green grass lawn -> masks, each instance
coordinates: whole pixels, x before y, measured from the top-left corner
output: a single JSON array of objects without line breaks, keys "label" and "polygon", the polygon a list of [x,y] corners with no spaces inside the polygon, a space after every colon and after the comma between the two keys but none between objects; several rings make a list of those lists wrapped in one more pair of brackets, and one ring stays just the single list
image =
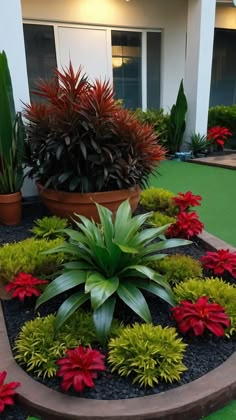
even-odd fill
[{"label": "green grass lawn", "polygon": [[[151,186],[166,188],[176,193],[189,191],[202,196],[202,203],[201,207],[196,207],[196,210],[199,214],[201,220],[205,225],[205,230],[222,239],[228,243],[236,247],[236,171],[219,168],[182,162],[174,161],[164,161],[161,165],[158,171],[159,175],[152,176],[149,182]],[[236,401],[217,412],[203,419],[205,420],[236,420]]]},{"label": "green grass lawn", "polygon": [[202,203],[201,207],[195,207],[198,213],[201,221],[205,224],[205,230],[220,238],[230,244],[236,247],[236,171],[222,168],[193,164],[185,162],[171,161],[164,161],[161,165],[156,175],[151,177],[149,182],[150,186],[160,187],[168,189],[176,193],[181,192],[185,192],[189,190],[194,193],[202,196]]}]

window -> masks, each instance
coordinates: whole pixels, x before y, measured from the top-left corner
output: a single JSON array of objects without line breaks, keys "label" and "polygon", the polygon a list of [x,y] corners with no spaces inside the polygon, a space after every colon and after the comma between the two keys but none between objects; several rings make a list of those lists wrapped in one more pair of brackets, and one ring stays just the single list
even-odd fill
[{"label": "window", "polygon": [[[160,67],[161,45],[161,32],[148,32],[144,31],[140,32],[122,31],[112,30],[112,57],[113,79],[115,93],[117,98],[122,99],[126,108],[135,109],[139,107],[160,108]],[[144,66],[146,70],[142,72]]]},{"label": "window", "polygon": [[[54,32],[53,26],[42,25],[28,24],[23,24],[24,31],[24,35],[27,67],[29,86],[30,92],[35,88],[35,83],[41,78],[46,79],[50,79],[53,74],[53,70],[57,67],[55,47]],[[34,95],[31,92],[31,99],[32,99]]]},{"label": "window", "polygon": [[214,46],[213,54],[212,75],[211,85],[210,106],[223,105],[230,105],[236,103],[236,46],[236,30],[215,29]]}]

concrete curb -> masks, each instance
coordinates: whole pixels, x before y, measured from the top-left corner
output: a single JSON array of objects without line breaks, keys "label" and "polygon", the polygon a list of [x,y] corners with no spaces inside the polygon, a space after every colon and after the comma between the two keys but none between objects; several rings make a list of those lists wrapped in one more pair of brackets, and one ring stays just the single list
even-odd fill
[{"label": "concrete curb", "polygon": [[[161,394],[124,400],[94,400],[64,395],[37,382],[22,370],[14,360],[11,350],[1,306],[0,307],[0,371],[7,370],[8,374],[8,381],[20,381],[21,385],[18,390],[18,402],[33,414],[41,416],[43,420],[152,420],[198,420],[222,407],[236,397],[236,352],[220,366],[202,377],[192,382]],[[236,249],[204,231],[200,238],[208,249],[230,248],[232,250]]]}]

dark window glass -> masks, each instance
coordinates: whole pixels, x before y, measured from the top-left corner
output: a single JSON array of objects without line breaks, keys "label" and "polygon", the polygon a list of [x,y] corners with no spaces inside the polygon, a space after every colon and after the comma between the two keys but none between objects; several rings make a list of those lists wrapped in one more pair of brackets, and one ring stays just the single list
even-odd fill
[{"label": "dark window glass", "polygon": [[[55,44],[53,26],[30,24],[24,24],[24,35],[26,55],[27,69],[28,74],[29,86],[31,92],[35,87],[35,83],[40,79],[50,79],[53,75],[53,71],[57,65],[56,59]],[[34,100],[37,98],[31,93],[31,100],[34,96]]]},{"label": "dark window glass", "polygon": [[147,108],[160,108],[160,70],[161,48],[161,33],[153,32],[149,32],[147,35]]},{"label": "dark window glass", "polygon": [[230,105],[236,103],[236,30],[215,29],[214,46],[213,55],[212,74],[211,85],[210,106],[223,105]]},{"label": "dark window glass", "polygon": [[141,80],[141,32],[119,31],[112,31],[112,55],[113,79],[115,94],[117,99],[122,99],[126,108],[135,109],[142,106],[142,97],[141,93],[142,89]]}]

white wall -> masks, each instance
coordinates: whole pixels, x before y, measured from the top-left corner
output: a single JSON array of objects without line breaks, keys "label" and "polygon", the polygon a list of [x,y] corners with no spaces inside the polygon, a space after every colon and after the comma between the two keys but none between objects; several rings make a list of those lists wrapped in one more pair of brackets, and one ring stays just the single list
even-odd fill
[{"label": "white wall", "polygon": [[153,29],[161,29],[163,33],[162,54],[161,106],[168,110],[175,101],[180,81],[184,74],[186,33],[187,19],[187,0],[132,0],[128,2],[124,0],[42,0],[38,1],[32,0],[22,0],[23,16],[25,20],[32,20],[54,22],[61,22],[77,24],[88,24],[118,27]]},{"label": "white wall", "polygon": [[236,29],[236,7],[225,7],[218,5],[216,10],[216,14],[215,27],[217,28],[232,29]]}]

